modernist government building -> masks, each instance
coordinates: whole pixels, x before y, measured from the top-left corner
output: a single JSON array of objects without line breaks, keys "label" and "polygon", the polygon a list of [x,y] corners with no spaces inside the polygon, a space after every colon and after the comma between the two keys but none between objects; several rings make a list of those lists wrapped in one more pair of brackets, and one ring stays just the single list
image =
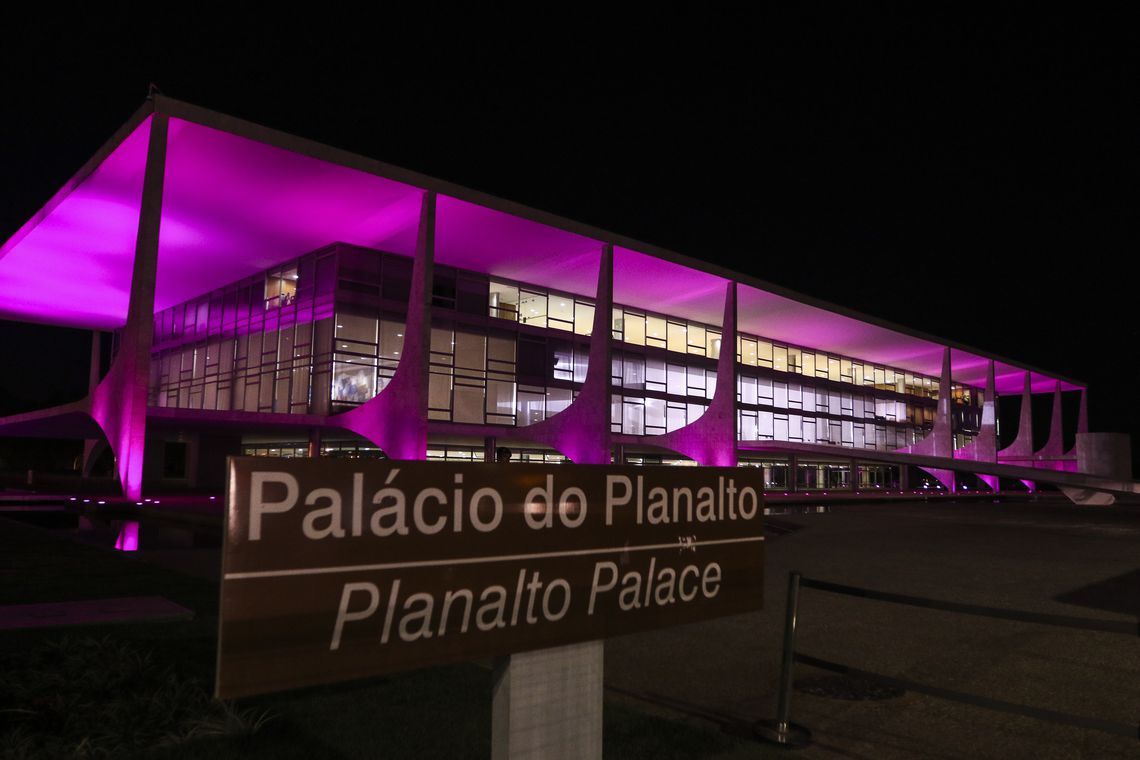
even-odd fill
[{"label": "modernist government building", "polygon": [[[1113,493],[1135,492],[1116,439],[1088,432],[1083,383],[848,311],[754,279],[603,231],[157,95],[146,103],[47,205],[0,248],[0,318],[88,329],[94,335],[89,397],[68,405],[0,419],[0,435],[70,437],[87,439],[87,469],[108,444],[126,497],[169,487],[219,488],[226,456],[375,456],[480,461],[506,446],[516,461],[763,466],[769,493],[847,494],[928,489],[1029,489],[1050,482],[1079,500],[1111,500]],[[998,447],[996,403],[1010,395],[1023,397],[1020,427],[1005,448]],[[1052,394],[1054,403],[1047,443],[1034,449],[1030,394]],[[1082,394],[1074,444],[1066,448],[1060,402],[1062,391]],[[113,344],[109,368],[99,364],[101,342]]]}]

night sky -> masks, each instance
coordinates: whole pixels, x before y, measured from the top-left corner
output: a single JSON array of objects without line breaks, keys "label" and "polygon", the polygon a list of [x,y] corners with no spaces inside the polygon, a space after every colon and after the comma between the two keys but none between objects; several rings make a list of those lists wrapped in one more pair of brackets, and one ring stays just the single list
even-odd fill
[{"label": "night sky", "polygon": [[[14,21],[1,52],[4,119],[0,119],[0,240],[12,235],[140,105],[151,81],[170,96],[363,154],[725,266],[842,305],[1090,383],[1093,430],[1140,432],[1135,390],[1138,367],[1135,191],[1137,171],[1136,69],[1130,19],[1085,11],[1056,15],[924,10],[921,15],[887,16],[858,9],[618,17],[489,13],[411,18],[388,11],[373,21],[313,5],[302,19],[283,21],[236,9],[224,17],[111,15]],[[77,398],[84,393],[87,336],[0,323],[0,414]],[[27,355],[35,355],[36,372],[24,370]]]}]

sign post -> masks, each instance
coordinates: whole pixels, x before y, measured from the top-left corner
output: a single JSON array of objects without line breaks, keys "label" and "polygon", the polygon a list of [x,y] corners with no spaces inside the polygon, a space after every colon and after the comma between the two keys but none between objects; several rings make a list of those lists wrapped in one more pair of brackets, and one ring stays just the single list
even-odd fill
[{"label": "sign post", "polygon": [[[226,699],[447,663],[532,652],[533,666],[550,667],[560,657],[569,679],[596,680],[600,722],[601,643],[605,637],[754,610],[761,606],[763,583],[762,489],[759,470],[748,468],[658,468],[594,465],[553,465],[232,458],[229,471],[216,695]],[[528,659],[517,657],[497,678],[496,693],[518,691]],[[520,729],[518,714],[496,707],[495,720]]]}]

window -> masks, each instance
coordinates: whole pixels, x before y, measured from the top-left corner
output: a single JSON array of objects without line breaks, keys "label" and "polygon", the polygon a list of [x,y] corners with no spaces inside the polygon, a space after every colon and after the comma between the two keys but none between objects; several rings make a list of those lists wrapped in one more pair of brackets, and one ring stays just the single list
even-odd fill
[{"label": "window", "polygon": [[708,353],[706,339],[706,329],[702,326],[689,324],[687,328],[687,349],[688,353],[700,356],[704,356]]},{"label": "window", "polygon": [[519,319],[521,323],[537,327],[547,327],[547,294],[524,290],[520,290],[519,313]]},{"label": "window", "polygon": [[595,307],[591,304],[576,300],[574,307],[574,332],[579,335],[588,336],[592,334],[593,323],[595,312]]},{"label": "window", "polygon": [[773,369],[773,344],[767,341],[761,340],[757,342],[757,365]]},{"label": "window", "polygon": [[376,395],[378,319],[341,313],[336,316],[335,325],[332,388],[332,401],[356,404],[363,403]]},{"label": "window", "polygon": [[548,328],[570,331],[574,330],[574,313],[575,305],[573,297],[552,295],[548,299],[548,319],[547,324]]},{"label": "window", "polygon": [[719,359],[720,355],[722,340],[720,333],[710,330],[706,330],[706,357],[713,359]]},{"label": "window", "polygon": [[645,345],[663,348],[667,348],[667,321],[663,318],[651,315],[647,315],[645,319]]},{"label": "window", "polygon": [[738,375],[737,404],[754,405],[757,403],[756,398],[756,378],[743,375]]},{"label": "window", "polygon": [[517,321],[519,317],[519,289],[515,286],[491,280],[489,287],[489,313],[491,317]]},{"label": "window", "polygon": [[635,345],[646,345],[646,321],[644,315],[633,313],[626,310],[623,317],[624,331],[624,341]]},{"label": "window", "polygon": [[739,361],[746,366],[757,366],[757,341],[746,338],[742,338],[737,340],[740,344],[739,357]]},{"label": "window", "polygon": [[686,334],[687,330],[685,324],[669,321],[667,323],[667,337],[666,346],[669,351],[681,353],[686,353],[688,349]]},{"label": "window", "polygon": [[295,264],[289,267],[272,271],[266,276],[264,296],[266,309],[278,308],[293,303],[296,297],[298,276],[297,266]]},{"label": "window", "polygon": [[773,346],[773,367],[776,371],[783,372],[788,371],[788,361],[787,348],[783,346]]},{"label": "window", "polygon": [[802,373],[802,353],[800,349],[792,347],[787,348],[787,367],[789,372],[797,374]]}]

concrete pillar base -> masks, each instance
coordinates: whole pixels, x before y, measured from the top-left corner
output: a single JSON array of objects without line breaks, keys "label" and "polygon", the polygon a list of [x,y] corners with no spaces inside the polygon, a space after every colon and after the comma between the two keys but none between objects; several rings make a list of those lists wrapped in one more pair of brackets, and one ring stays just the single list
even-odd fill
[{"label": "concrete pillar base", "polygon": [[493,692],[492,755],[494,760],[597,760],[602,757],[603,641],[593,641],[513,655],[496,662]]},{"label": "concrete pillar base", "polygon": [[1058,486],[1061,491],[1075,504],[1083,506],[1110,506],[1114,504],[1116,500],[1115,495],[1111,493],[1089,489],[1065,486]]}]

